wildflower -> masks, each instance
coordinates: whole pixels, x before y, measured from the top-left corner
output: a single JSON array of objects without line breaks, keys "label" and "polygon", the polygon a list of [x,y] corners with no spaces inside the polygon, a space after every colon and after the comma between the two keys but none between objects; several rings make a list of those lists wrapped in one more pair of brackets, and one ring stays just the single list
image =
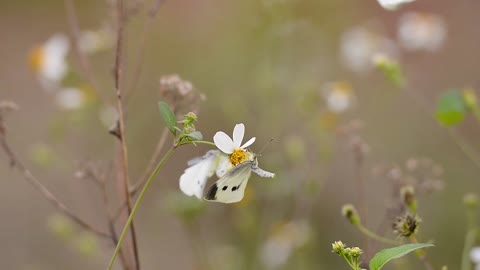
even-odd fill
[{"label": "wildflower", "polygon": [[377,0],[380,5],[384,8],[388,10],[395,10],[402,6],[403,5],[412,2],[416,1],[414,0]]},{"label": "wildflower", "polygon": [[[246,149],[247,147],[253,144],[256,138],[254,137],[247,141],[245,144],[241,145],[243,140],[245,131],[245,127],[243,123],[235,125],[233,132],[233,140],[224,132],[220,131],[215,134],[213,138],[215,145],[225,154],[229,155],[228,160],[229,164],[224,160],[220,166],[235,166],[247,160],[253,156]],[[221,167],[218,169],[226,169]]]},{"label": "wildflower", "polygon": [[47,40],[44,44],[33,49],[30,55],[30,63],[31,67],[38,75],[42,83],[45,83],[47,88],[54,86],[62,80],[66,74],[68,69],[68,65],[66,61],[66,57],[69,51],[70,45],[68,38],[62,34],[55,34]]},{"label": "wildflower", "polygon": [[475,247],[471,249],[470,254],[471,261],[476,265],[475,269],[478,270],[480,269],[480,247]]},{"label": "wildflower", "polygon": [[76,88],[66,88],[59,91],[57,92],[55,96],[55,100],[58,106],[63,109],[67,110],[71,110],[78,109],[84,106],[86,102],[86,97],[85,93],[81,90]]},{"label": "wildflower", "polygon": [[345,245],[342,241],[334,241],[336,242],[332,243],[332,251],[340,255],[342,254],[346,246]]},{"label": "wildflower", "polygon": [[394,233],[395,233],[400,237],[409,237],[413,235],[417,232],[419,225],[421,221],[419,217],[409,212],[408,212],[402,216],[397,217],[397,220],[394,222],[393,227]]},{"label": "wildflower", "polygon": [[397,35],[401,45],[407,50],[416,51],[421,50],[430,51],[434,51],[440,48],[447,38],[447,32],[446,25],[442,17],[432,14],[414,12],[410,12],[403,15],[400,19]]},{"label": "wildflower", "polygon": [[394,42],[387,38],[364,27],[358,26],[347,31],[342,35],[341,42],[341,49],[340,47],[342,61],[347,68],[352,71],[358,73],[364,73],[369,71],[373,68],[372,59],[378,53],[386,55],[393,59],[397,58],[397,48]]},{"label": "wildflower", "polygon": [[351,86],[346,82],[339,81],[341,82],[337,82],[329,83],[322,89],[322,93],[326,101],[326,104],[329,110],[335,113],[341,113],[347,110],[353,105],[354,101],[354,95]]}]

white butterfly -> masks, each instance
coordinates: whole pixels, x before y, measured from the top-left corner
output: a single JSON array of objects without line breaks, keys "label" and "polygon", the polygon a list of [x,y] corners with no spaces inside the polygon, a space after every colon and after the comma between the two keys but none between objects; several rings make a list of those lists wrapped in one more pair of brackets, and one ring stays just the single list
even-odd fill
[{"label": "white butterfly", "polygon": [[267,178],[273,178],[275,174],[264,170],[258,167],[258,162],[256,157],[252,155],[253,159],[245,161],[234,167],[225,174],[209,188],[204,198],[204,200],[225,203],[233,203],[241,201],[244,196],[245,189],[252,172],[253,172],[262,177]]},{"label": "white butterfly", "polygon": [[[270,173],[258,168],[258,163],[255,155],[245,148],[250,145],[255,141],[254,137],[241,146],[244,134],[245,128],[243,124],[239,124],[235,126],[233,134],[233,141],[229,136],[223,132],[217,132],[214,137],[214,141],[216,145],[221,151],[215,150],[210,150],[203,156],[192,160],[188,162],[189,168],[187,168],[180,178],[180,188],[182,192],[189,196],[195,196],[201,200],[207,180],[216,172],[220,179],[210,188],[205,199],[207,200],[227,203],[238,202],[243,198],[245,188],[252,171],[263,177],[273,177],[274,173]],[[218,190],[220,186],[226,190]],[[213,192],[216,186],[218,189]],[[230,190],[227,189],[231,186]]]}]

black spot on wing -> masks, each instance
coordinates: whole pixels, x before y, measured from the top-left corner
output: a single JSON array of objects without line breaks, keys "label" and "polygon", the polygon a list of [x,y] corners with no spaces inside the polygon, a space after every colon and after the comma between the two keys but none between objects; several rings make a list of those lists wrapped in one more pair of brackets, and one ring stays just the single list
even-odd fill
[{"label": "black spot on wing", "polygon": [[222,190],[225,191],[228,189],[228,186],[223,186]]},{"label": "black spot on wing", "polygon": [[205,197],[206,200],[216,200],[216,196],[218,188],[217,184],[215,182],[210,188],[206,194]]}]

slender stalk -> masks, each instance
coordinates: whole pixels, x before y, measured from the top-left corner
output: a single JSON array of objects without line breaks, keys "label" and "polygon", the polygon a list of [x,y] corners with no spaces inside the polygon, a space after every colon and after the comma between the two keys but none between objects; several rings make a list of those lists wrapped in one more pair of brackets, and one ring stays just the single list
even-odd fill
[{"label": "slender stalk", "polygon": [[391,240],[378,235],[368,229],[361,224],[358,224],[357,226],[360,231],[365,235],[379,242],[390,245],[398,245],[398,242],[396,241]]},{"label": "slender stalk", "polygon": [[[425,249],[421,249],[416,252],[417,257],[421,260],[427,270],[435,270],[435,269],[431,261],[429,260],[427,252]],[[410,236],[411,241],[414,243],[419,243],[419,242],[414,234]]]},{"label": "slender stalk", "polygon": [[[130,183],[128,168],[128,155],[125,132],[125,119],[122,96],[123,89],[122,79],[124,62],[123,59],[123,46],[124,24],[124,14],[125,10],[124,5],[124,0],[117,0],[117,36],[115,57],[114,80],[117,104],[119,135],[118,137],[121,144],[121,153],[122,163],[121,167],[123,175],[123,180],[126,204],[129,216],[132,210],[131,206],[132,204],[131,195],[129,191]],[[134,257],[136,268],[136,270],[140,270],[140,266],[136,233],[134,223],[130,227]]]},{"label": "slender stalk", "polygon": [[131,225],[138,209],[141,204],[142,203],[147,190],[148,190],[155,177],[166,162],[174,152],[177,148],[173,145],[167,152],[164,157],[160,160],[155,169],[152,173],[148,179],[139,195],[138,199],[134,205],[121,234],[117,245],[110,261],[109,265],[107,269],[110,270],[112,269],[117,256],[118,256],[119,252],[124,241],[129,228]]}]

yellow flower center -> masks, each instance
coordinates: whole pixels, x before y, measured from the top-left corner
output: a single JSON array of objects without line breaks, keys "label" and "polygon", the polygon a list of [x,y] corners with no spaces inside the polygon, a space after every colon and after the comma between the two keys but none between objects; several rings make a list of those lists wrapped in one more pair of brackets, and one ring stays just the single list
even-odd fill
[{"label": "yellow flower center", "polygon": [[245,161],[249,158],[249,153],[242,149],[235,149],[233,153],[231,154],[229,158],[230,162],[233,166],[236,166],[241,163]]},{"label": "yellow flower center", "polygon": [[30,53],[30,57],[29,58],[31,67],[32,67],[34,71],[38,71],[41,70],[44,64],[45,60],[45,55],[44,51],[42,47],[36,47],[38,48],[34,48]]}]

